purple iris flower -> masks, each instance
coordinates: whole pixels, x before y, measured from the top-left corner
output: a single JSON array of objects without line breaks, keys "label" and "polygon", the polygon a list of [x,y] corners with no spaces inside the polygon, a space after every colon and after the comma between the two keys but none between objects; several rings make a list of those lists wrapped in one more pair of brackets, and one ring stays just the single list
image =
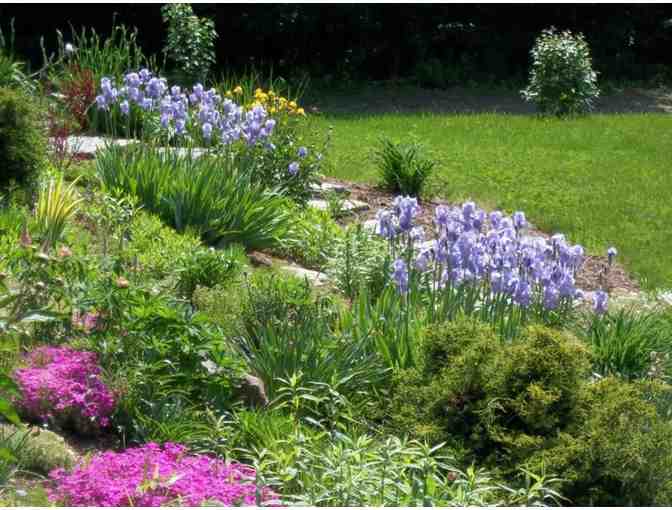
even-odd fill
[{"label": "purple iris flower", "polygon": [[602,290],[599,290],[594,293],[593,298],[593,308],[594,312],[598,315],[603,315],[607,312],[608,306],[608,294]]},{"label": "purple iris flower", "polygon": [[409,279],[408,270],[405,262],[401,258],[394,261],[392,266],[393,270],[392,273],[392,277],[397,288],[401,294],[406,294],[408,291]]},{"label": "purple iris flower", "polygon": [[291,162],[288,167],[288,171],[291,176],[295,176],[298,174],[300,166],[298,162]]}]

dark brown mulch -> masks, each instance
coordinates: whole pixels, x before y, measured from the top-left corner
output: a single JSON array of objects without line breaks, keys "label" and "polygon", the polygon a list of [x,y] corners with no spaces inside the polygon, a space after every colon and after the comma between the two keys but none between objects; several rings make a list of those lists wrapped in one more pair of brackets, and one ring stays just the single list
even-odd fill
[{"label": "dark brown mulch", "polygon": [[66,443],[75,453],[80,458],[88,454],[111,450],[121,450],[122,444],[118,436],[109,432],[93,437],[83,437],[68,431],[59,431]]},{"label": "dark brown mulch", "polygon": [[[587,291],[593,291],[605,287],[611,292],[625,294],[640,291],[639,283],[631,276],[627,272],[623,266],[618,263],[614,263],[607,273],[605,283],[603,275],[608,266],[607,256],[588,255],[581,270],[577,276],[577,287]],[[330,178],[325,181],[345,185],[350,191],[350,197],[368,204],[371,209],[359,214],[356,219],[362,221],[374,219],[378,210],[384,208],[390,208],[395,195],[370,185],[355,183]],[[444,200],[432,199],[421,203],[421,212],[417,220],[418,224],[428,228],[433,228],[433,216],[435,207],[439,205],[456,205]],[[529,235],[549,236],[548,233],[530,229]]]}]

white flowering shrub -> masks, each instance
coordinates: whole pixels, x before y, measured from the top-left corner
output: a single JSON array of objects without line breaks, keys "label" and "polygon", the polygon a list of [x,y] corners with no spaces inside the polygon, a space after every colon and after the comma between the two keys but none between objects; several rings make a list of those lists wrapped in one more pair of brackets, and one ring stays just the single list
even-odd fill
[{"label": "white flowering shrub", "polygon": [[521,92],[524,99],[534,103],[542,113],[561,116],[588,112],[592,109],[594,101],[599,97],[599,89],[597,85],[597,74],[593,69],[589,46],[582,34],[574,34],[569,31],[558,32],[554,27],[543,31],[537,39],[531,52],[532,60],[529,85]]}]

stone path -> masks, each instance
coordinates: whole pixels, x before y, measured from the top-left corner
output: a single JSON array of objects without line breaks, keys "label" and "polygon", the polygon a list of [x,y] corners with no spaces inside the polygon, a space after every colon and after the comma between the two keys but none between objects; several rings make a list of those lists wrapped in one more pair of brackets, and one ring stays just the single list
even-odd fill
[{"label": "stone path", "polygon": [[[125,146],[138,141],[134,140],[94,136],[70,136],[67,141],[69,150],[77,154],[85,156],[89,158],[94,158],[97,152],[104,149],[109,145]],[[206,149],[200,148],[195,148],[191,149],[185,148],[171,148],[167,151],[181,155],[186,155],[190,153],[197,158],[206,153]],[[162,152],[167,149],[160,148],[159,151]]]}]

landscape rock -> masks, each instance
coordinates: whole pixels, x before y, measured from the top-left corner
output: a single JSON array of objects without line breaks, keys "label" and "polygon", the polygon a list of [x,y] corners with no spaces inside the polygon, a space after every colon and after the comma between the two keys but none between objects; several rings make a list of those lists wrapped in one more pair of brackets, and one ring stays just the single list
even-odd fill
[{"label": "landscape rock", "polygon": [[341,184],[331,183],[327,182],[323,182],[323,183],[311,185],[310,189],[315,197],[323,197],[330,193],[335,193],[344,194],[348,191],[345,185]]},{"label": "landscape rock", "polygon": [[272,259],[268,256],[260,252],[256,251],[248,252],[248,256],[253,265],[260,266],[271,267],[273,263]]},{"label": "landscape rock", "polygon": [[281,266],[280,269],[287,272],[291,273],[295,276],[303,279],[307,278],[312,285],[317,286],[325,285],[328,281],[328,277],[323,273],[316,271],[304,268],[299,266],[288,265],[286,266]]},{"label": "landscape rock", "polygon": [[262,380],[250,374],[246,374],[240,381],[238,389],[238,396],[244,403],[250,407],[256,408],[265,407],[270,403],[266,393],[264,384]]},{"label": "landscape rock", "polygon": [[[364,202],[356,200],[348,200],[343,200],[342,207],[343,212],[350,213],[355,213],[365,211],[369,209],[369,205]],[[322,210],[329,210],[329,204],[327,200],[319,199],[313,199],[308,202],[309,206]]]}]

